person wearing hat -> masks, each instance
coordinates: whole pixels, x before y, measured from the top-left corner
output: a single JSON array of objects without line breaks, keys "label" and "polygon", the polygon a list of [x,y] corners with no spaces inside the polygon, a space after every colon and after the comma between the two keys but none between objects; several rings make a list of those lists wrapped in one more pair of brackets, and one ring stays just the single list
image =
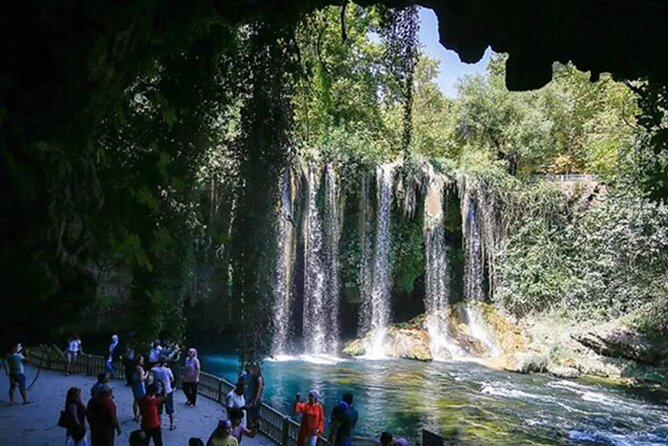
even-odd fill
[{"label": "person wearing hat", "polygon": [[298,438],[298,446],[316,446],[318,437],[324,433],[324,413],[323,408],[319,401],[321,396],[316,389],[312,389],[309,393],[307,402],[300,402],[301,394],[297,394],[295,400],[295,414],[300,414],[302,415]]}]

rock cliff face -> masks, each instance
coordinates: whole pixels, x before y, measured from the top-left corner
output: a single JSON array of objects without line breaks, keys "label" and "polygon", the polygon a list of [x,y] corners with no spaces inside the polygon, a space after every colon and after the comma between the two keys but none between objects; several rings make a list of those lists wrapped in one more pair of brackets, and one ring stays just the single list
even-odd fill
[{"label": "rock cliff face", "polygon": [[[526,339],[520,328],[497,314],[493,307],[480,303],[472,303],[467,305],[457,304],[442,313],[428,317],[422,315],[406,323],[393,325],[388,328],[386,336],[386,356],[392,358],[401,358],[425,361],[437,359],[450,359],[454,356],[465,358],[495,358],[500,365],[509,361],[516,354],[525,350]],[[344,348],[344,354],[351,356],[362,356],[366,353],[365,346],[370,342],[370,338],[361,338],[351,342]],[[440,336],[447,341],[449,349],[436,346],[433,338],[434,322],[441,328]],[[480,317],[474,324],[472,319],[474,314]]]}]

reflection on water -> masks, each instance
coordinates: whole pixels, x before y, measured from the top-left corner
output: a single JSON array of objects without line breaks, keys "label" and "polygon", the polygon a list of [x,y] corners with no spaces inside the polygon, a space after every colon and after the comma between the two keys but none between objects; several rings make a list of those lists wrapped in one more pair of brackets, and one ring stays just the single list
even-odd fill
[{"label": "reflection on water", "polygon": [[[421,429],[425,428],[444,435],[456,444],[485,445],[532,445],[577,444],[627,446],[651,446],[668,444],[668,410],[666,393],[551,378],[543,375],[521,375],[491,370],[475,363],[463,362],[421,363],[407,360],[375,361],[346,360],[329,356],[282,357],[265,362],[263,369],[267,386],[265,397],[273,407],[291,415],[296,392],[306,393],[313,387],[318,388],[324,396],[323,402],[327,415],[345,391],[353,392],[360,418],[356,434],[376,438],[383,429],[416,442]],[[230,355],[205,355],[203,369],[233,381],[238,371],[238,359]]]}]

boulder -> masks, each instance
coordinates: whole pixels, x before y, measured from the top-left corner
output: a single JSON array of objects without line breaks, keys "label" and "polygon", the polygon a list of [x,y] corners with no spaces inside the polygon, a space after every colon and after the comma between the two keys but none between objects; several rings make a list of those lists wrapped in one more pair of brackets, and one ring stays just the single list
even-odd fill
[{"label": "boulder", "polygon": [[355,339],[346,345],[343,350],[343,354],[351,357],[364,355],[366,353],[363,341],[362,339]]},{"label": "boulder", "polygon": [[429,345],[429,338],[426,332],[420,328],[401,328],[391,327],[388,331],[388,350],[387,355],[391,357],[410,359],[421,361],[431,361],[433,358]]},{"label": "boulder", "polygon": [[566,379],[574,379],[579,377],[580,373],[578,369],[572,367],[560,366],[552,364],[547,365],[547,372],[552,375],[559,378]]},{"label": "boulder", "polygon": [[548,356],[544,354],[536,352],[519,352],[521,353],[507,354],[502,357],[505,359],[503,366],[504,369],[508,371],[520,373],[529,373],[536,372],[541,373],[547,371],[549,360]]},{"label": "boulder", "polygon": [[589,348],[600,355],[615,358],[624,358],[644,364],[653,365],[658,364],[663,358],[666,353],[663,348],[644,335],[627,329],[619,329],[613,331],[596,333],[592,331],[581,334],[572,335],[572,338],[584,346]]}]

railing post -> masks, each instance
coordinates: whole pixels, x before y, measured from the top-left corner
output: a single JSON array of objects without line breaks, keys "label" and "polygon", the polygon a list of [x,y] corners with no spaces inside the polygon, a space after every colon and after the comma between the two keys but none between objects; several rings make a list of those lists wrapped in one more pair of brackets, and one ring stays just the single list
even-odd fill
[{"label": "railing post", "polygon": [[281,446],[288,446],[289,442],[289,429],[290,425],[288,416],[285,416],[283,419],[282,427]]},{"label": "railing post", "polygon": [[91,367],[91,359],[90,354],[86,354],[84,360],[85,358],[85,373],[88,377],[89,376],[92,374]]},{"label": "railing post", "polygon": [[223,381],[219,379],[218,381],[217,379],[218,387],[217,391],[218,395],[218,399],[217,399],[219,403],[222,403],[223,399]]}]

